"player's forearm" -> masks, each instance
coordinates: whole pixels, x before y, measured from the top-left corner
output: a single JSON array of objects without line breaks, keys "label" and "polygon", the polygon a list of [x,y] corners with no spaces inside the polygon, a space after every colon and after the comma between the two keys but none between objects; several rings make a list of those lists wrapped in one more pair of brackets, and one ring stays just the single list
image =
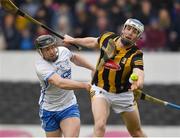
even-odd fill
[{"label": "player's forearm", "polygon": [[76,54],[75,53],[71,61],[76,65],[79,66],[89,69],[89,70],[94,71],[95,69],[95,67],[91,64],[89,62],[88,63],[86,59]]},{"label": "player's forearm", "polygon": [[87,89],[88,85],[87,83],[81,82],[76,81],[68,79],[62,79],[61,82],[60,80],[58,84],[57,82],[57,86],[62,89],[70,90],[74,89],[72,90],[77,89]]},{"label": "player's forearm", "polygon": [[93,37],[87,37],[83,38],[78,38],[74,39],[74,44],[82,46],[88,48],[98,48],[98,45],[97,38]]},{"label": "player's forearm", "polygon": [[48,82],[56,86],[57,87],[58,87],[62,89],[72,90],[73,89],[86,89],[86,90],[90,89],[90,84],[82,82],[80,82],[68,79],[62,78],[57,74],[55,74],[51,76],[48,80]]},{"label": "player's forearm", "polygon": [[138,76],[138,80],[137,80],[140,88],[143,88],[144,80],[144,71],[137,68],[135,68],[134,70],[133,68],[133,73],[137,74]]}]

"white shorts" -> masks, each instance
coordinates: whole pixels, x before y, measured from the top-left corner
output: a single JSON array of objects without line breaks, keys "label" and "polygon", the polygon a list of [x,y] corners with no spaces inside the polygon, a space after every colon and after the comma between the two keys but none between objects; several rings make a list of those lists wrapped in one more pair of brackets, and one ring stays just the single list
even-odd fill
[{"label": "white shorts", "polygon": [[129,112],[134,111],[135,107],[134,98],[133,92],[131,92],[129,91],[117,94],[108,92],[105,90],[95,85],[93,85],[91,89],[94,90],[90,92],[94,92],[93,91],[95,92],[93,94],[91,93],[91,95],[93,99],[92,100],[95,98],[101,97],[106,99],[106,100],[112,108],[113,109],[115,113],[121,113],[126,111]]}]

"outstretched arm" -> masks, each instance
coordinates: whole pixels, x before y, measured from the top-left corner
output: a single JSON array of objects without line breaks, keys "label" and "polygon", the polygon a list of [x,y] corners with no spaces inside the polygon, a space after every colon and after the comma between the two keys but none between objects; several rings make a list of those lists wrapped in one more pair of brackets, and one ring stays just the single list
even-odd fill
[{"label": "outstretched arm", "polygon": [[81,82],[68,79],[63,78],[59,76],[59,75],[55,73],[55,74],[52,75],[48,80],[48,82],[56,86],[57,87],[68,90],[81,89],[86,89],[88,91],[90,90],[91,86],[89,83]]},{"label": "outstretched arm", "polygon": [[98,38],[92,37],[78,38],[74,38],[68,35],[66,35],[65,34],[64,39],[63,41],[65,45],[73,44],[88,48],[98,48]]}]

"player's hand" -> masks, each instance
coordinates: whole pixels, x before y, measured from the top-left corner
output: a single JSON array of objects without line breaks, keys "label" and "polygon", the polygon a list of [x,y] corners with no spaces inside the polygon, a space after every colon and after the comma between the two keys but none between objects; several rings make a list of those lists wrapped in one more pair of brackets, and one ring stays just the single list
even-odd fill
[{"label": "player's hand", "polygon": [[131,91],[135,91],[139,89],[142,89],[142,83],[143,85],[142,79],[139,79],[139,77],[136,73],[132,73],[129,79],[129,81],[131,84],[131,88],[130,89]]},{"label": "player's hand", "polygon": [[131,89],[129,90],[133,91],[137,90],[139,88],[138,83],[139,82],[135,81],[131,84]]},{"label": "player's hand", "polygon": [[74,41],[76,39],[66,34],[64,36],[63,42],[65,46],[70,46],[68,45],[74,44]]},{"label": "player's hand", "polygon": [[93,97],[95,94],[96,93],[94,89],[92,87],[89,92],[91,98],[93,98]]},{"label": "player's hand", "polygon": [[87,82],[86,87],[85,89],[89,92],[91,89],[91,85],[92,84],[88,83]]}]

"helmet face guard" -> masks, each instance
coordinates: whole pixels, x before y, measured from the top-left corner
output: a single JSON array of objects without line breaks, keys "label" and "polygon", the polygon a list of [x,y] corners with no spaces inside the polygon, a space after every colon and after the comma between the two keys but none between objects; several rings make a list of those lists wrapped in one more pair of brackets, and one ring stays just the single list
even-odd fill
[{"label": "helmet face guard", "polygon": [[144,26],[139,20],[130,18],[131,19],[128,19],[125,23],[123,27],[123,29],[124,31],[126,27],[129,26],[130,26],[138,30],[139,33],[138,34],[136,39],[134,40],[133,41],[126,38],[122,38],[121,42],[125,45],[134,45],[136,42],[141,36],[144,31]]}]

